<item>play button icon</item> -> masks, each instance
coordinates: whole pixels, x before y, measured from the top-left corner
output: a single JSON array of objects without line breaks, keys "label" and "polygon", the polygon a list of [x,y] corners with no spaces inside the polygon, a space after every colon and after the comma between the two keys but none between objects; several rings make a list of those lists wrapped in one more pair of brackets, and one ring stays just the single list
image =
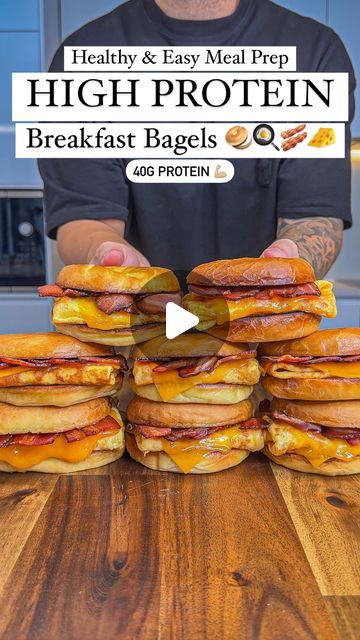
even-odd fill
[{"label": "play button icon", "polygon": [[166,303],[166,337],[171,340],[184,333],[188,330],[196,326],[199,322],[199,318],[195,315],[172,302]]}]

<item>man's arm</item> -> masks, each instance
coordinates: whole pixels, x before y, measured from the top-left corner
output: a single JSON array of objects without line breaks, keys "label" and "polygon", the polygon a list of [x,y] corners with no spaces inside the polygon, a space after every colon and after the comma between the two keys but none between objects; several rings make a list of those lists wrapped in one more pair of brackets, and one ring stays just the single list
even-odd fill
[{"label": "man's arm", "polygon": [[263,257],[298,257],[306,259],[313,267],[318,280],[324,277],[338,256],[342,246],[343,238],[343,220],[331,217],[327,218],[323,217],[309,217],[307,218],[293,219],[279,218],[277,233],[277,240],[262,253]]},{"label": "man's arm", "polygon": [[108,266],[149,266],[147,259],[124,239],[125,224],[122,220],[107,219],[99,221],[86,219],[66,223],[58,228],[57,237],[58,253],[65,264],[80,264],[84,263],[97,264]]}]

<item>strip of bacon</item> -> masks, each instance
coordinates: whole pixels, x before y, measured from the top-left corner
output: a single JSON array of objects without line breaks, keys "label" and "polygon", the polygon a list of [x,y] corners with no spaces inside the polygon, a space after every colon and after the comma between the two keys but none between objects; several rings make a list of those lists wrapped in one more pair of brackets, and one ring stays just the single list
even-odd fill
[{"label": "strip of bacon", "polygon": [[132,296],[128,294],[105,294],[97,297],[96,302],[97,307],[106,314],[110,315],[121,310],[125,310],[128,311],[128,308],[131,308],[131,313],[136,313],[136,309],[134,307],[134,301]]},{"label": "strip of bacon", "polygon": [[138,432],[146,438],[157,438],[164,437],[170,435],[172,431],[171,428],[163,427],[154,427],[147,425],[136,425]]},{"label": "strip of bacon", "polygon": [[58,433],[38,434],[34,434],[29,433],[25,434],[20,434],[12,435],[9,440],[4,446],[8,447],[9,446],[21,445],[32,446],[39,446],[51,444],[55,441],[59,434]]},{"label": "strip of bacon", "polygon": [[348,428],[333,428],[323,427],[323,435],[328,438],[332,439],[333,438],[338,438],[348,440],[356,439],[360,439],[360,429]]},{"label": "strip of bacon", "polygon": [[356,362],[360,361],[360,355],[348,356],[326,356],[322,357],[304,356],[293,356],[288,354],[281,356],[261,356],[261,359],[271,362],[275,362],[293,364],[311,364],[331,362]]},{"label": "strip of bacon", "polygon": [[[232,425],[218,425],[209,427],[187,428],[181,428],[155,427],[148,425],[142,425],[136,424],[136,429],[146,438],[159,438],[163,437],[168,440],[174,442],[182,438],[199,440],[215,432],[229,428]],[[252,418],[236,425],[240,430],[259,429],[266,428],[265,423],[259,418]],[[128,431],[134,431],[132,426],[128,425]]]},{"label": "strip of bacon", "polygon": [[62,297],[64,294],[64,290],[59,286],[55,284],[51,284],[49,285],[44,285],[40,287],[38,287],[38,295],[41,297]]},{"label": "strip of bacon", "polygon": [[68,442],[73,442],[90,436],[97,435],[100,433],[118,431],[119,429],[119,425],[115,419],[111,416],[107,416],[99,421],[91,425],[87,425],[81,429],[75,429],[68,431],[63,434]]},{"label": "strip of bacon", "polygon": [[315,433],[319,433],[322,431],[322,427],[318,424],[305,422],[297,418],[292,417],[288,416],[284,413],[277,411],[272,411],[270,415],[273,419],[282,421],[287,423],[303,431],[309,431]]},{"label": "strip of bacon", "polygon": [[0,447],[18,446],[22,445],[29,446],[41,446],[51,444],[54,442],[59,435],[64,435],[68,443],[69,442],[74,442],[90,436],[105,432],[113,432],[119,430],[119,426],[116,420],[110,416],[106,416],[105,418],[92,425],[88,425],[80,429],[75,429],[62,433],[44,433],[34,434],[30,433],[24,434],[4,435],[0,436]]},{"label": "strip of bacon", "polygon": [[37,367],[48,367],[52,365],[71,365],[94,364],[103,365],[101,364],[116,366],[120,367],[121,371],[126,371],[128,369],[126,359],[120,355],[115,357],[83,357],[75,359],[67,358],[52,358],[40,360],[32,359],[27,360],[4,357],[0,357],[0,366],[10,366]]},{"label": "strip of bacon", "polygon": [[189,290],[197,295],[212,297],[221,297],[232,300],[239,300],[245,298],[254,297],[258,299],[271,299],[275,297],[282,297],[289,298],[301,296],[320,296],[321,292],[315,283],[306,283],[299,285],[283,285],[276,287],[262,287],[255,288],[239,286],[240,287],[209,287],[194,285],[189,285]]},{"label": "strip of bacon", "polygon": [[173,370],[180,369],[186,367],[195,365],[198,359],[194,357],[195,358],[186,358],[170,360],[169,362],[163,363],[154,368],[154,372],[158,373],[162,373]]},{"label": "strip of bacon", "polygon": [[209,357],[205,356],[206,357],[198,358],[195,366],[186,367],[179,370],[179,376],[182,378],[186,378],[194,376],[204,372],[211,372],[217,364],[217,357],[213,356]]},{"label": "strip of bacon", "polygon": [[282,132],[281,135],[282,138],[286,140],[301,132],[306,128],[306,124],[302,124],[294,128],[290,129]]}]

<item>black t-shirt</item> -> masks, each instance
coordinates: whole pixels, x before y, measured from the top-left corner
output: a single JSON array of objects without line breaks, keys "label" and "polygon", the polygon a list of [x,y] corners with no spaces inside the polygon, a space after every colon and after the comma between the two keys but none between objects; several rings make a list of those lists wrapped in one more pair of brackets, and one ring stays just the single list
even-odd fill
[{"label": "black t-shirt", "polygon": [[[189,272],[196,264],[216,259],[259,255],[276,237],[277,217],[296,218],[319,216],[342,218],[346,227],[351,225],[350,200],[350,127],[347,126],[347,158],[343,159],[232,160],[235,167],[235,177],[228,183],[217,184],[129,183],[125,175],[125,165],[130,160],[114,159],[48,159],[38,162],[44,182],[47,232],[54,239],[58,226],[73,220],[116,218],[126,221],[126,238],[144,254],[152,264]],[[199,21],[178,20],[167,17],[153,0],[130,0],[110,13],[86,25],[66,40],[68,46],[195,45],[278,46],[297,45],[297,68],[299,72],[350,72],[350,115],[354,113],[354,74],[347,52],[337,35],[328,27],[283,8],[267,0],[241,0],[235,13],[222,19]],[[63,47],[59,48],[51,67],[52,72],[63,71]]]}]

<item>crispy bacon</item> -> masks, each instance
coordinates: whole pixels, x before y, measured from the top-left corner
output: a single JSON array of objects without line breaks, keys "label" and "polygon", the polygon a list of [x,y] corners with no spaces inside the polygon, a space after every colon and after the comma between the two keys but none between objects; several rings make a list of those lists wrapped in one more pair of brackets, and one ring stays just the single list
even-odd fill
[{"label": "crispy bacon", "polygon": [[360,362],[360,355],[348,356],[326,356],[322,357],[310,356],[293,356],[288,354],[281,356],[261,356],[262,360],[265,360],[271,362],[275,362],[293,364],[311,364],[331,362]]},{"label": "crispy bacon", "polygon": [[58,436],[58,433],[46,433],[36,434],[29,433],[25,434],[20,434],[12,435],[6,444],[1,446],[9,447],[8,446],[20,445],[31,446],[41,446],[51,444],[55,441]]},{"label": "crispy bacon", "polygon": [[109,315],[124,309],[127,310],[130,308],[132,313],[136,312],[133,305],[134,301],[132,296],[128,294],[119,294],[107,294],[101,295],[96,298],[96,304],[99,309],[105,313]]},{"label": "crispy bacon", "polygon": [[154,368],[153,371],[156,373],[162,373],[173,370],[180,369],[183,367],[187,367],[195,365],[197,361],[197,358],[181,358],[175,359],[165,363],[162,363]]},{"label": "crispy bacon", "polygon": [[[159,438],[163,437],[169,441],[174,442],[182,438],[198,440],[206,437],[211,434],[231,427],[231,425],[218,425],[209,427],[185,428],[154,427],[149,425],[142,425],[136,424],[136,429],[146,438]],[[257,429],[266,428],[265,423],[259,418],[250,418],[250,419],[236,425],[241,430]],[[132,424],[127,426],[129,431],[133,430]]]},{"label": "crispy bacon", "polygon": [[259,287],[255,288],[242,286],[224,287],[211,287],[194,285],[190,285],[188,289],[197,295],[213,297],[221,297],[232,300],[239,300],[244,298],[253,297],[260,299],[271,299],[274,297],[282,297],[289,298],[301,296],[320,296],[321,292],[315,283],[306,283],[299,285],[283,285],[276,287]]},{"label": "crispy bacon", "polygon": [[292,417],[288,416],[284,413],[277,411],[272,411],[270,415],[273,419],[282,421],[287,423],[295,427],[300,430],[305,431],[309,431],[313,433],[319,433],[322,431],[322,427],[318,424],[305,422],[297,418]]},{"label": "crispy bacon", "polygon": [[286,130],[281,133],[281,137],[285,140],[290,138],[297,134],[302,132],[306,128],[306,124],[302,124],[294,128]]},{"label": "crispy bacon", "polygon": [[158,438],[167,436],[171,434],[172,430],[171,428],[163,427],[154,427],[147,425],[136,425],[137,428],[140,434],[146,438]]},{"label": "crispy bacon", "polygon": [[116,420],[110,416],[106,416],[105,418],[91,425],[87,425],[81,429],[75,429],[62,433],[40,433],[36,434],[28,433],[24,434],[4,435],[0,436],[0,447],[18,446],[22,445],[29,446],[41,446],[51,444],[54,442],[59,435],[64,435],[68,443],[83,439],[90,436],[105,432],[111,432],[119,430],[119,426]]},{"label": "crispy bacon", "polygon": [[81,429],[75,429],[68,431],[63,434],[68,442],[72,442],[84,439],[86,437],[97,435],[104,432],[110,432],[119,430],[119,426],[117,422],[112,416],[107,416],[99,421],[91,425],[87,425]]},{"label": "crispy bacon", "polygon": [[360,429],[348,428],[333,428],[323,427],[323,435],[329,439],[336,438],[344,439],[348,441],[355,439],[355,440],[360,439]]},{"label": "crispy bacon", "polygon": [[217,356],[212,356],[210,357],[206,356],[197,359],[195,366],[186,367],[179,370],[179,375],[181,378],[185,378],[194,376],[204,372],[211,372],[217,364]]},{"label": "crispy bacon", "polygon": [[142,312],[146,314],[158,314],[166,312],[166,303],[172,302],[178,305],[181,305],[181,292],[176,292],[174,293],[159,293],[147,295],[140,299],[136,301],[137,308]]},{"label": "crispy bacon", "polygon": [[48,284],[50,285],[45,285],[38,287],[38,295],[41,297],[62,297],[64,294],[64,289],[59,286],[55,284]]},{"label": "crispy bacon", "polygon": [[94,356],[75,358],[52,358],[39,360],[33,359],[26,360],[6,357],[0,357],[0,367],[11,366],[34,367],[48,367],[54,365],[74,365],[91,364],[119,366],[122,371],[126,371],[128,369],[126,360],[123,356],[119,355],[115,357],[98,357]]}]

